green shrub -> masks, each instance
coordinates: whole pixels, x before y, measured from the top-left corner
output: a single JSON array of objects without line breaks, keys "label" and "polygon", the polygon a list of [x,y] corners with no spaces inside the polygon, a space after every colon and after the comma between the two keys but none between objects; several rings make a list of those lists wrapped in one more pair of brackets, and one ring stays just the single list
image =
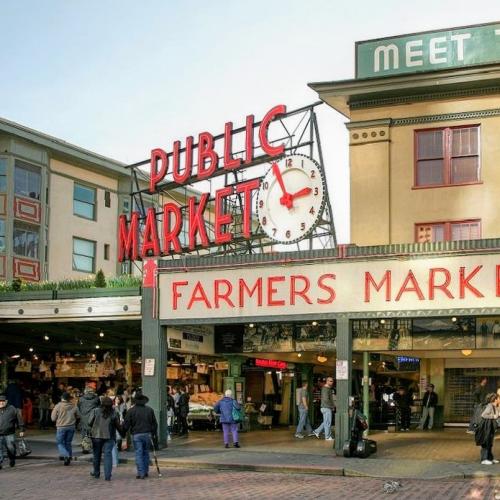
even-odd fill
[{"label": "green shrub", "polygon": [[102,288],[106,287],[106,280],[103,272],[100,268],[96,274],[95,280],[95,284],[94,282],[96,288]]},{"label": "green shrub", "polygon": [[22,280],[18,278],[12,280],[11,287],[12,287],[12,291],[18,292],[21,291],[22,287]]}]

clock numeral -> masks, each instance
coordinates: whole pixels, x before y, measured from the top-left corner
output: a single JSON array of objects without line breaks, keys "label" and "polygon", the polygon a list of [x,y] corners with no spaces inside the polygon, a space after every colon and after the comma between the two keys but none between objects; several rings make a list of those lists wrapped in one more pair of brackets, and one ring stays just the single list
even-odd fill
[{"label": "clock numeral", "polygon": [[314,196],[317,196],[319,193],[319,189],[320,188],[316,187],[314,189]]},{"label": "clock numeral", "polygon": [[266,190],[269,188],[269,184],[268,181],[265,181],[263,184],[263,189]]},{"label": "clock numeral", "polygon": [[288,240],[291,236],[291,231],[289,230],[287,230],[285,234],[285,235]]},{"label": "clock numeral", "polygon": [[259,208],[262,209],[264,205],[264,201],[263,200],[259,200]]},{"label": "clock numeral", "polygon": [[300,226],[301,230],[304,231],[305,231],[306,226],[304,222],[302,222]]},{"label": "clock numeral", "polygon": [[316,214],[315,213],[314,207],[311,207],[309,211],[310,214],[312,215]]},{"label": "clock numeral", "polygon": [[311,170],[311,174],[310,177],[312,178],[316,178],[316,172],[315,170]]},{"label": "clock numeral", "polygon": [[267,223],[267,218],[264,216],[262,219],[262,224],[264,227]]},{"label": "clock numeral", "polygon": [[277,229],[276,228],[272,228],[273,234],[273,236],[275,236],[277,232]]},{"label": "clock numeral", "polygon": [[289,157],[286,161],[286,167],[290,167],[294,166],[292,164],[292,159],[290,158]]}]

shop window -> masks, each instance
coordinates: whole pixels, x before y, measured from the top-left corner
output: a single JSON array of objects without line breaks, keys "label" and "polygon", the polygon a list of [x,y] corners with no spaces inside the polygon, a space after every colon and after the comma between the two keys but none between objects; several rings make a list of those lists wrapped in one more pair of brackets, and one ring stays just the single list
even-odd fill
[{"label": "shop window", "polygon": [[0,193],[6,192],[7,190],[7,158],[0,158]]},{"label": "shop window", "polygon": [[480,239],[481,237],[481,225],[480,220],[468,220],[466,221],[442,222],[426,224],[416,224],[416,242],[418,243],[467,240]]},{"label": "shop window", "polygon": [[38,200],[40,199],[41,185],[41,177],[40,168],[30,164],[23,162],[19,160],[15,160],[15,169],[14,182],[15,194]]},{"label": "shop window", "polygon": [[29,257],[35,259],[39,259],[39,233],[37,229],[21,224],[17,224],[14,226],[13,241],[13,250],[16,255],[20,256]]},{"label": "shop window", "polygon": [[74,214],[81,217],[92,220],[95,220],[95,212],[96,194],[96,190],[92,188],[75,183],[74,187],[73,206]]},{"label": "shop window", "polygon": [[0,220],[0,252],[5,252],[5,220],[1,219]]},{"label": "shop window", "polygon": [[415,132],[415,163],[415,186],[420,187],[427,187],[466,184],[480,182],[479,135],[479,126],[469,126],[467,127],[452,127],[429,130],[420,130]]},{"label": "shop window", "polygon": [[93,241],[73,237],[73,270],[90,273],[95,273],[95,251],[96,243]]}]

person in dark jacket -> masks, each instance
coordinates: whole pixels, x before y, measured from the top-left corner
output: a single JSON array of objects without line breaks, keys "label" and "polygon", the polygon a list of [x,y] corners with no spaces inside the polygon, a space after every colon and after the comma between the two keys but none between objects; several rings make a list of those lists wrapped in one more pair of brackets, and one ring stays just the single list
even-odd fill
[{"label": "person in dark jacket", "polygon": [[188,433],[188,428],[187,417],[189,413],[189,403],[190,397],[185,386],[180,386],[180,394],[178,402],[178,408],[179,430],[179,436],[186,436]]},{"label": "person in dark jacket", "polygon": [[123,433],[130,430],[135,451],[135,456],[137,471],[136,479],[143,479],[148,476],[149,468],[149,448],[153,439],[156,439],[158,427],[154,412],[151,408],[145,405],[150,400],[139,391],[137,391],[133,399],[135,405],[127,411],[123,425]]},{"label": "person in dark jacket", "polygon": [[120,423],[120,417],[117,411],[113,407],[113,401],[108,397],[104,397],[101,402],[101,406],[93,410],[88,421],[91,432],[93,455],[93,472],[90,474],[97,479],[100,477],[100,469],[101,459],[104,451],[104,472],[105,480],[110,482],[112,471],[112,451],[116,443],[116,433],[122,431]]},{"label": "person in dark jacket", "polygon": [[238,431],[239,423],[234,421],[233,414],[233,407],[240,411],[241,407],[240,405],[232,396],[232,391],[229,389],[225,391],[225,396],[214,405],[214,409],[215,413],[220,414],[220,421],[222,425],[224,442],[225,448],[229,448],[229,435],[232,434],[233,444],[235,448],[240,448],[238,436]]},{"label": "person in dark jacket", "polygon": [[433,426],[435,409],[438,403],[438,397],[434,390],[434,384],[429,384],[426,389],[422,402],[422,415],[419,427],[420,431],[424,429],[427,418],[429,419],[428,424],[428,429],[431,430]]},{"label": "person in dark jacket", "polygon": [[18,409],[22,409],[23,405],[23,392],[20,387],[18,380],[14,380],[9,383],[5,391],[5,395],[7,399],[8,404]]},{"label": "person in dark jacket", "polygon": [[3,448],[6,447],[10,467],[15,467],[15,461],[16,452],[15,443],[15,432],[17,426],[19,429],[19,436],[23,438],[24,432],[24,425],[20,411],[12,405],[8,404],[6,395],[0,395],[0,470],[2,467],[4,457],[3,454]]},{"label": "person in dark jacket", "polygon": [[94,391],[92,387],[87,387],[84,392],[84,395],[80,398],[77,406],[80,414],[81,422],[81,431],[82,439],[90,434],[89,419],[93,412],[100,404],[100,400],[98,396]]},{"label": "person in dark jacket", "polygon": [[399,414],[399,418],[397,419],[399,423],[399,427],[401,431],[408,431],[410,427],[411,411],[411,400],[406,389],[402,385],[394,395],[393,399],[397,406],[396,409]]},{"label": "person in dark jacket", "polygon": [[497,420],[500,416],[498,404],[498,395],[495,393],[491,393],[486,396],[485,401],[486,404],[484,409],[481,414],[481,422],[475,432],[475,439],[476,445],[481,446],[481,451],[480,455],[481,465],[489,465],[498,464],[500,460],[494,459],[493,452],[492,452],[494,437],[497,427]]}]

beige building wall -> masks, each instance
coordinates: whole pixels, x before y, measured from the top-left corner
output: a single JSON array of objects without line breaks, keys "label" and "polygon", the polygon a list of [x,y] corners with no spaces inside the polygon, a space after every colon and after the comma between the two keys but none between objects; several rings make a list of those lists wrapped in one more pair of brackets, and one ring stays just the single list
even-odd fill
[{"label": "beige building wall", "polygon": [[[388,126],[389,119],[417,118],[461,112],[481,111],[500,108],[500,97],[489,96],[388,106],[352,111],[349,125],[350,135],[351,225],[351,242],[360,245],[376,245],[415,242],[415,224],[470,219],[481,219],[481,237],[491,238],[500,236],[500,215],[497,208],[500,197],[500,142],[497,137],[500,126],[500,117],[496,116],[458,120],[435,120],[431,122],[405,125]],[[414,188],[414,130],[462,125],[480,125],[480,184],[431,188]]]},{"label": "beige building wall", "polygon": [[[117,263],[117,250],[118,180],[92,171],[53,159],[50,163],[49,200],[50,213],[49,218],[48,253],[48,280],[61,280],[67,278],[81,278],[87,276],[87,273],[73,270],[72,255],[73,237],[96,241],[95,271],[102,269],[105,275],[116,275]],[[94,221],[77,216],[73,214],[73,190],[75,182],[91,187],[96,188],[96,216]],[[110,191],[111,207],[105,207],[105,190]],[[104,244],[110,244],[109,260],[104,260]]]}]

